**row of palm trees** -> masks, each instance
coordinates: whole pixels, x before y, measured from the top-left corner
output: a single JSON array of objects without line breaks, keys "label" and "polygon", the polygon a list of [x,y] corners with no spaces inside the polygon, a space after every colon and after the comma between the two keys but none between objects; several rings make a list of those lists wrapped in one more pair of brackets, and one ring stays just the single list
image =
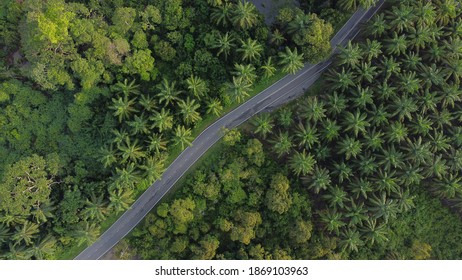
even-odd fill
[{"label": "row of palm trees", "polygon": [[335,66],[324,78],[328,83],[328,94],[317,97],[306,97],[291,107],[284,108],[274,114],[263,114],[253,119],[254,133],[269,143],[273,151],[296,175],[324,208],[318,211],[317,221],[325,232],[338,237],[340,251],[351,252],[361,250],[361,246],[385,246],[389,233],[389,223],[400,214],[413,208],[413,190],[423,187],[462,212],[462,187],[460,170],[462,166],[461,140],[462,94],[460,87],[460,67],[462,59],[462,47],[460,35],[461,10],[455,10],[455,1],[400,1],[388,11],[375,17],[368,30],[370,37],[359,43],[350,43],[340,50]]}]

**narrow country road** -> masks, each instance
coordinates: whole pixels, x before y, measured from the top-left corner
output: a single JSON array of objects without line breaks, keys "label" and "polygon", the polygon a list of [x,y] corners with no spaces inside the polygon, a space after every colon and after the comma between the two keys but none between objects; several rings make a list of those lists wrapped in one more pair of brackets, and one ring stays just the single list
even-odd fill
[{"label": "narrow country road", "polygon": [[[305,92],[319,77],[331,63],[331,58],[315,65],[306,64],[304,68],[294,75],[288,75],[224,116],[219,119],[208,127],[193,141],[192,145],[184,150],[167,169],[162,176],[161,180],[154,182],[114,224],[100,236],[98,240],[79,254],[75,260],[96,260],[100,258],[132,230],[151,210],[184,174],[200,157],[222,137],[222,128],[234,128],[260,112],[271,109],[286,103]],[[380,0],[376,6],[367,10],[359,9],[333,38],[331,42],[335,53],[337,45],[344,45],[358,34],[361,23],[367,22],[378,10],[386,0]]]}]

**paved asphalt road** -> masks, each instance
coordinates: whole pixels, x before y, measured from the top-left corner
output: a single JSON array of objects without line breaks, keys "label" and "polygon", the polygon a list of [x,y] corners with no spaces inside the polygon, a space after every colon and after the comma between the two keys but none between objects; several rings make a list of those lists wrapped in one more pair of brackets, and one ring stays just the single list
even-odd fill
[{"label": "paved asphalt road", "polygon": [[[151,210],[184,174],[200,157],[222,137],[221,128],[234,128],[260,112],[271,109],[286,103],[305,92],[331,63],[331,58],[326,61],[315,65],[306,64],[304,68],[294,75],[288,75],[257,95],[227,114],[205,129],[193,142],[191,147],[186,148],[166,170],[161,179],[152,184],[138,199],[107,231],[102,234],[98,240],[79,254],[75,260],[98,260],[132,230]],[[333,38],[331,43],[335,50],[337,45],[343,45],[358,34],[361,24],[369,20],[383,4],[385,0],[380,0],[376,6],[367,10],[359,9]]]}]

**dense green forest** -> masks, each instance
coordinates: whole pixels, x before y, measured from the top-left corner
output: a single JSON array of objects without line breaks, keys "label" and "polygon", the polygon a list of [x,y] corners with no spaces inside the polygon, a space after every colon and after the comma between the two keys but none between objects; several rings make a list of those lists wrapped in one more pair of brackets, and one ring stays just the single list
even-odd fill
[{"label": "dense green forest", "polygon": [[160,177],[167,164],[190,143],[196,131],[251,95],[254,85],[268,83],[270,78],[279,73],[294,73],[307,61],[320,61],[330,53],[329,40],[334,31],[333,26],[344,20],[346,16],[335,9],[334,2],[319,6],[320,1],[302,1],[301,8],[289,7],[283,9],[272,26],[267,26],[254,5],[246,1],[204,1],[181,0],[123,1],[5,0],[0,3],[0,183],[0,257],[8,259],[47,259],[60,258],[70,250],[91,244],[99,236],[102,224],[108,217],[112,219],[129,207],[139,193]]},{"label": "dense green forest", "polygon": [[217,155],[212,156],[190,176],[173,197],[159,206],[130,237],[117,248],[118,257],[126,258],[136,255],[143,258],[256,259],[315,259],[319,258],[338,259],[462,259],[460,212],[462,213],[461,158],[462,132],[461,128],[462,10],[456,0],[431,1],[389,1],[388,6],[369,23],[363,38],[341,49],[332,68],[315,90],[302,99],[271,114],[267,113],[255,117],[251,123],[225,137],[223,146]]}]

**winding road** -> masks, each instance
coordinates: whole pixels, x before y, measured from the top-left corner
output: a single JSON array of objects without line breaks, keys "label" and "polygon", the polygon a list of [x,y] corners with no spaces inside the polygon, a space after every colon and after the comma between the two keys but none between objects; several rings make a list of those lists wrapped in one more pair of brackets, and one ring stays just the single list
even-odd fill
[{"label": "winding road", "polygon": [[[253,116],[261,112],[270,110],[286,103],[303,94],[320,76],[332,62],[331,58],[325,61],[314,65],[308,64],[294,75],[288,75],[283,78],[216,121],[208,127],[192,142],[192,146],[185,149],[164,172],[162,179],[153,183],[133,204],[111,227],[102,234],[98,240],[79,254],[75,260],[95,260],[99,259],[114,246],[134,228],[153,208],[185,173],[200,157],[222,137],[222,128],[235,128]],[[331,44],[335,53],[338,45],[344,45],[359,33],[361,23],[367,22],[380,8],[386,0],[379,0],[377,5],[367,10],[359,9],[332,39]]]}]

